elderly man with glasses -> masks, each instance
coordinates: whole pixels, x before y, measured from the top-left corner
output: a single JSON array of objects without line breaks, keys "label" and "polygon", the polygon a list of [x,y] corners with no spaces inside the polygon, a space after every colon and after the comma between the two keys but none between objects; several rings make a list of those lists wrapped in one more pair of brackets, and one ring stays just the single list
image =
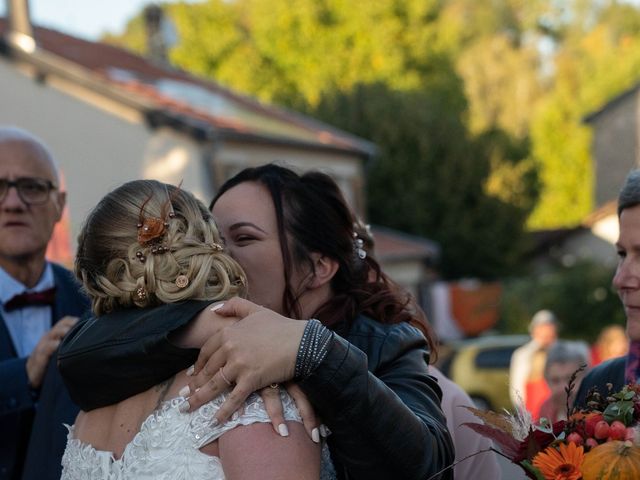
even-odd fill
[{"label": "elderly man with glasses", "polygon": [[[50,424],[43,424],[39,437],[48,443],[48,449],[55,450],[53,439],[59,436],[64,449],[65,432],[62,421],[72,422],[77,410],[69,400],[60,396],[67,393],[59,389],[54,354],[61,340],[87,307],[86,299],[81,295],[71,272],[46,260],[45,253],[55,225],[60,220],[65,203],[65,193],[59,190],[59,175],[52,156],[40,141],[25,131],[16,128],[0,126],[0,433],[0,480],[20,478],[35,416],[50,408],[56,408],[58,417],[49,416]],[[51,477],[59,476],[60,469],[57,465],[57,471],[51,472]],[[45,404],[45,394],[51,397],[49,402],[57,405]]]}]

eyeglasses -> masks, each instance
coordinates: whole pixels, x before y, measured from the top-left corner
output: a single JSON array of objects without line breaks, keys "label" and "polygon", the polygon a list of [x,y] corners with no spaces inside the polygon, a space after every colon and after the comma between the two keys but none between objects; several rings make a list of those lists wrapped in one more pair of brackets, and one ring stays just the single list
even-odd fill
[{"label": "eyeglasses", "polygon": [[57,188],[55,184],[48,180],[36,178],[24,177],[13,181],[6,179],[0,179],[0,203],[5,199],[10,188],[15,187],[20,198],[26,205],[37,205],[46,203],[49,197],[49,193]]}]

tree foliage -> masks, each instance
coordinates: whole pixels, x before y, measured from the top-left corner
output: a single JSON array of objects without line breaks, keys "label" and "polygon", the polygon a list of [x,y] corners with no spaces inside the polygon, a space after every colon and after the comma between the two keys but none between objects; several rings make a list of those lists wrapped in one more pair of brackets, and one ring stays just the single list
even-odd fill
[{"label": "tree foliage", "polygon": [[528,325],[533,314],[539,309],[551,309],[558,317],[561,324],[561,337],[586,340],[592,342],[596,339],[602,328],[611,324],[625,325],[624,311],[620,306],[620,302],[611,285],[613,271],[598,264],[582,261],[570,267],[560,267],[547,273],[516,279],[512,279],[504,284],[503,296],[501,306],[502,330],[506,333],[526,333]]},{"label": "tree foliage", "polygon": [[[381,152],[368,171],[369,220],[433,238],[443,246],[443,271],[447,277],[475,276],[493,278],[517,267],[524,227],[543,228],[578,224],[592,208],[593,174],[589,151],[590,133],[582,121],[585,115],[636,82],[640,74],[640,12],[636,6],[614,0],[587,1],[583,0],[379,0],[372,2],[344,2],[340,0],[210,0],[199,4],[174,3],[165,5],[179,32],[180,42],[170,53],[174,64],[265,100],[300,110],[376,142]],[[123,36],[109,40],[141,49],[141,19],[136,16]]]}]

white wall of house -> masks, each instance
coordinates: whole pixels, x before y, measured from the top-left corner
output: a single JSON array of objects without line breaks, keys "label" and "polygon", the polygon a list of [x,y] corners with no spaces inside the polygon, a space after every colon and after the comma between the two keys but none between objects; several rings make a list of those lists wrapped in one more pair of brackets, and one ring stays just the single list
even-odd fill
[{"label": "white wall of house", "polygon": [[192,192],[198,198],[208,205],[213,195],[211,177],[203,158],[204,152],[208,148],[208,144],[195,141],[192,137],[176,131],[170,128],[160,128],[155,131],[147,144],[144,154],[141,177],[155,179],[175,185],[181,184],[183,188]]},{"label": "white wall of house", "polygon": [[43,140],[55,157],[65,178],[72,229],[71,235],[74,240],[86,215],[104,194],[125,181],[141,177],[142,171],[142,157],[150,135],[143,123],[129,121],[103,111],[46,84],[38,83],[28,75],[17,70],[13,64],[0,59],[0,124],[16,126],[28,130]]},{"label": "white wall of house", "polygon": [[252,144],[229,142],[223,142],[215,147],[215,174],[216,182],[220,184],[244,168],[273,162],[303,171],[311,169],[320,170],[332,176],[341,188],[349,204],[361,215],[365,210],[364,199],[364,173],[361,158],[341,153],[273,146],[258,144]]},{"label": "white wall of house", "polygon": [[403,287],[415,297],[419,298],[418,286],[428,277],[424,266],[420,262],[413,260],[399,261],[381,260],[380,263],[384,272],[392,278],[397,283]]},{"label": "white wall of house", "polygon": [[21,71],[16,64],[0,59],[0,124],[16,126],[28,130],[43,140],[55,157],[63,173],[68,194],[68,204],[71,222],[71,237],[74,242],[87,214],[107,192],[127,181],[142,178],[153,178],[176,184],[182,181],[183,188],[190,190],[205,202],[209,201],[212,195],[210,178],[202,159],[203,146],[188,136],[169,129],[150,130],[137,112],[111,103],[95,95],[60,81],[40,83],[35,81],[27,70]]}]

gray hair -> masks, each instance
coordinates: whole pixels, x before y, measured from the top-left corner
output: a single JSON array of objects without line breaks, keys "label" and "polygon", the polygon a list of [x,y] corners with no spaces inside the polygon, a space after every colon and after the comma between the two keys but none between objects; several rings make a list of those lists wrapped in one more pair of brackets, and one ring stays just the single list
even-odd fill
[{"label": "gray hair", "polygon": [[579,341],[573,341],[561,340],[556,342],[548,349],[547,354],[544,372],[546,378],[549,366],[556,363],[574,363],[578,365],[589,365],[589,349],[586,343]]},{"label": "gray hair", "polygon": [[633,169],[627,176],[618,197],[618,205],[617,212],[619,217],[624,209],[634,207],[640,204],[640,169]]},{"label": "gray hair", "polygon": [[55,177],[56,182],[59,183],[60,176],[57,162],[46,145],[42,140],[26,130],[13,126],[0,125],[0,143],[18,142],[26,144],[32,147],[44,159],[51,164]]}]

